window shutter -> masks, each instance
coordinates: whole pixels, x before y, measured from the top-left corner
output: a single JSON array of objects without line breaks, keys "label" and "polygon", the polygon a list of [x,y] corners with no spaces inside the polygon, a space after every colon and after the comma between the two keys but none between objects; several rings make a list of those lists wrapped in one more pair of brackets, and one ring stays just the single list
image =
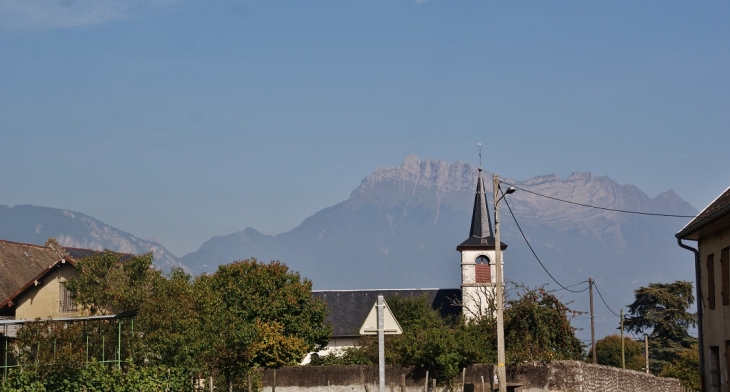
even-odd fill
[{"label": "window shutter", "polygon": [[707,277],[708,283],[707,287],[708,293],[708,303],[709,309],[715,309],[715,290],[714,267],[714,254],[707,255],[707,261],[706,265],[707,269]]}]

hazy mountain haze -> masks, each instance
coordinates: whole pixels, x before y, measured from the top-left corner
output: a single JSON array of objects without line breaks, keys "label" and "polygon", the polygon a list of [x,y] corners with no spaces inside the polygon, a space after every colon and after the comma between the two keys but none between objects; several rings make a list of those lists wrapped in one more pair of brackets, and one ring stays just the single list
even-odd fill
[{"label": "hazy mountain haze", "polygon": [[[0,239],[42,244],[48,237],[56,237],[62,245],[97,249],[106,248],[129,253],[154,252],[156,264],[165,268],[183,265],[194,273],[213,272],[219,264],[253,256],[265,262],[276,258],[313,281],[315,289],[413,288],[457,288],[460,283],[460,257],[454,248],[468,237],[478,168],[468,163],[425,159],[410,154],[400,166],[379,168],[365,178],[346,200],[318,211],[292,230],[276,235],[265,235],[250,227],[238,232],[214,237],[202,244],[199,249],[178,259],[159,244],[142,240],[83,214],[66,210],[30,206],[0,207]],[[506,280],[534,286],[547,284],[549,289],[559,288],[537,262],[521,235],[508,209],[508,203],[529,241],[545,266],[560,283],[578,290],[586,287],[585,281],[592,276],[611,310],[616,311],[633,301],[633,290],[647,283],[694,279],[692,254],[678,247],[673,236],[689,219],[636,215],[578,206],[549,199],[519,189],[506,198],[501,210],[502,241],[509,246],[504,252]],[[698,211],[672,191],[668,190],[652,198],[633,185],[622,185],[607,177],[581,172],[565,177],[546,175],[524,180],[501,178],[506,182],[536,193],[583,204],[623,210],[694,216]],[[613,333],[617,319],[595,294],[599,334]],[[560,289],[559,296],[578,310],[587,310],[588,293],[574,294]],[[484,170],[491,213],[491,172]],[[585,319],[579,319],[575,323],[585,328]]]}]

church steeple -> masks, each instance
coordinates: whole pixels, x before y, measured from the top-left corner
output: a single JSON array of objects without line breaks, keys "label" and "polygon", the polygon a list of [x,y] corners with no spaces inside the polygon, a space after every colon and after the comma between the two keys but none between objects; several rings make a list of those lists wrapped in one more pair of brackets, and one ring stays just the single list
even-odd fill
[{"label": "church steeple", "polygon": [[[495,239],[493,235],[492,223],[486,195],[484,181],[482,177],[482,168],[479,166],[476,192],[475,196],[469,237],[455,248],[461,253],[461,282],[463,314],[470,319],[479,318],[489,315],[488,305],[492,300],[497,279]],[[500,249],[506,249],[507,245],[501,242]]]},{"label": "church steeple", "polygon": [[[470,228],[469,237],[457,247],[458,252],[464,249],[477,247],[479,248],[486,247],[494,250],[495,243],[495,239],[493,235],[492,224],[490,212],[488,206],[484,183],[482,176],[482,168],[479,167],[478,171],[477,185]],[[506,250],[506,245],[502,242],[501,248]]]},{"label": "church steeple", "polygon": [[475,196],[469,237],[474,237],[483,238],[492,237],[492,228],[491,217],[488,210],[484,184],[482,176],[482,168],[479,167],[478,172],[478,176],[476,192]]}]

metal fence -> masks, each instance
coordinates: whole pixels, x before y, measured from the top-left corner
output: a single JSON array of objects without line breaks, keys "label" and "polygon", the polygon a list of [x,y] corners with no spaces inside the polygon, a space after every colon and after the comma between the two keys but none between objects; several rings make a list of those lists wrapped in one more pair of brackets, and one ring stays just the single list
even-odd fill
[{"label": "metal fence", "polygon": [[[9,370],[26,366],[51,366],[59,359],[70,361],[85,365],[92,361],[111,364],[121,369],[123,363],[130,362],[129,345],[134,336],[134,318],[136,310],[112,315],[26,320],[14,320],[10,319],[0,320],[1,342],[0,374],[3,378],[7,377]],[[34,337],[32,343],[28,341],[30,336]]]}]

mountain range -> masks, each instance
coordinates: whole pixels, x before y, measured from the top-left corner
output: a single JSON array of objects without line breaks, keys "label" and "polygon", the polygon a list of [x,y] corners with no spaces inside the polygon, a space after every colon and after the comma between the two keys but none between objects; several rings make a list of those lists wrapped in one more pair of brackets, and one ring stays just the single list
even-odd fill
[{"label": "mountain range", "polygon": [[[139,239],[80,213],[33,206],[0,207],[0,239],[42,244],[48,237],[55,237],[61,245],[97,249],[105,248],[128,253],[154,252],[156,264],[166,269],[181,265],[192,273],[213,272],[219,264],[251,257],[264,261],[278,259],[313,281],[315,289],[413,288],[456,288],[460,281],[460,257],[454,248],[468,237],[478,168],[468,163],[421,159],[411,154],[400,166],[380,168],[364,179],[347,200],[317,212],[290,231],[273,236],[265,235],[250,227],[229,235],[213,237],[197,250],[178,259],[161,245]],[[621,185],[607,177],[598,177],[588,173],[574,173],[565,179],[552,174],[522,181],[503,177],[504,182],[518,187],[500,203],[502,239],[508,246],[504,253],[505,275],[514,296],[516,285],[546,286],[577,310],[588,310],[588,293],[573,293],[560,287],[576,291],[584,290],[587,278],[593,278],[604,305],[596,305],[597,336],[614,333],[619,319],[612,314],[633,301],[633,291],[646,283],[694,279],[692,255],[678,247],[673,236],[689,219],[633,214],[583,206],[570,203],[627,211],[693,216],[698,211],[670,190],[651,198],[634,185]],[[484,171],[486,183],[491,184],[492,174]],[[587,324],[578,317],[574,323],[584,328]],[[487,186],[488,200],[491,200],[491,186]]]}]

